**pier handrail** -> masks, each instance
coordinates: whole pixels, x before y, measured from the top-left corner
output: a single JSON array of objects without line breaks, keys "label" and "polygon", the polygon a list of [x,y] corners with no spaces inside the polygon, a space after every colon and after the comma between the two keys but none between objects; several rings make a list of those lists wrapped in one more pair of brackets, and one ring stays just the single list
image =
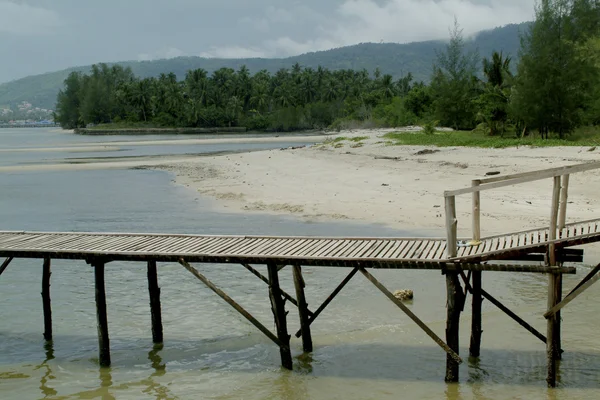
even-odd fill
[{"label": "pier handrail", "polygon": [[[482,191],[488,190],[546,179],[553,178],[552,203],[549,228],[549,241],[556,240],[557,230],[565,229],[566,221],[566,212],[570,174],[600,169],[600,161],[592,162],[554,168],[473,180],[471,187],[444,192],[445,202],[447,238],[448,244],[457,242],[457,222],[455,196],[472,193],[472,239],[477,242],[481,239],[480,216],[480,208],[481,204],[480,195]],[[549,265],[555,265],[555,260],[554,244],[550,244],[549,249]],[[447,256],[451,258],[456,257],[457,245],[452,246],[447,245]]]}]

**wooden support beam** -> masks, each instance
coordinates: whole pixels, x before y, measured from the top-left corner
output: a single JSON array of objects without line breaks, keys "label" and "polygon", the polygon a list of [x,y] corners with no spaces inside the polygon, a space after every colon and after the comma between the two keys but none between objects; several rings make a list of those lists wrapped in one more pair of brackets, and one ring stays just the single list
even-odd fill
[{"label": "wooden support beam", "polygon": [[147,265],[147,274],[149,295],[151,314],[152,331],[153,343],[158,344],[163,343],[163,330],[161,310],[161,302],[160,298],[161,290],[158,284],[157,271],[157,265],[156,261],[149,261]]},{"label": "wooden support beam", "polygon": [[[358,266],[352,270],[336,288],[313,314],[309,321],[309,325],[313,323],[314,321],[319,315],[348,283],[358,271]],[[301,329],[296,332],[295,337],[299,338],[301,335]]]},{"label": "wooden support beam", "polygon": [[531,333],[543,342],[545,343],[547,342],[546,337],[517,315],[509,309],[487,292],[483,289],[481,289],[481,293],[484,298],[488,300],[520,325]]},{"label": "wooden support beam", "polygon": [[[447,271],[446,274],[447,298],[447,313],[446,336],[446,344],[458,355],[459,353],[459,336],[460,314],[464,306],[465,296],[459,280],[459,273]],[[458,382],[459,378],[459,364],[448,352],[447,357],[445,382]]]},{"label": "wooden support beam", "polygon": [[13,259],[13,257],[7,257],[0,267],[0,276],[5,271]]},{"label": "wooden support beam", "polygon": [[41,294],[43,302],[44,326],[44,339],[47,341],[51,341],[53,336],[52,321],[52,312],[51,305],[50,288],[51,266],[51,258],[44,258],[43,266],[42,283],[42,289]]},{"label": "wooden support beam", "polygon": [[270,339],[279,346],[281,345],[280,340],[262,324],[223,291],[217,287],[203,275],[183,259],[179,259],[179,263],[210,289],[230,305]]},{"label": "wooden support beam", "polygon": [[279,346],[282,366],[291,371],[293,367],[290,345],[290,336],[287,330],[287,321],[285,307],[285,302],[281,292],[279,281],[277,264],[269,264],[267,265],[269,281],[269,297],[271,301],[272,309],[277,330],[277,335],[280,342]]},{"label": "wooden support beam", "polygon": [[405,313],[431,338],[445,351],[449,354],[456,363],[462,363],[462,358],[440,338],[404,304],[398,299],[370,273],[363,268],[360,268],[360,272],[384,294]]},{"label": "wooden support beam", "polygon": [[560,201],[560,206],[558,224],[558,229],[561,230],[565,228],[566,224],[566,215],[568,199],[568,189],[570,176],[571,175],[567,174],[562,176],[561,188]]},{"label": "wooden support beam", "polygon": [[277,266],[277,270],[280,271],[286,267],[287,265],[285,264],[283,265],[279,265]]},{"label": "wooden support beam", "polygon": [[[474,241],[478,241],[481,239],[480,216],[481,215],[480,208],[481,204],[480,203],[480,191],[476,191],[472,193],[472,238]],[[472,180],[472,187],[478,186],[481,184],[481,180]]]},{"label": "wooden support beam", "polygon": [[93,264],[95,277],[95,298],[96,302],[97,324],[99,347],[99,363],[101,367],[109,367],[111,363],[109,334],[108,330],[107,309],[106,304],[105,281],[104,273],[105,269],[105,264],[102,262],[94,262]]},{"label": "wooden support beam", "polygon": [[482,290],[482,271],[472,271],[472,308],[471,331],[469,353],[470,357],[478,358],[480,355],[482,328],[482,303],[483,299],[481,290]]},{"label": "wooden support beam", "polygon": [[576,285],[566,297],[568,297],[572,294],[587,282],[592,278],[599,272],[600,272],[600,264],[599,264],[589,272],[584,279]]},{"label": "wooden support beam", "polygon": [[302,338],[304,352],[313,352],[313,346],[310,327],[308,308],[304,292],[305,284],[302,274],[301,266],[294,265],[293,268],[294,281],[298,303],[299,316],[301,329],[300,327]]},{"label": "wooden support beam", "polygon": [[547,319],[551,317],[558,312],[564,307],[586,290],[600,279],[600,275],[596,275],[588,279],[586,276],[586,282],[584,283],[569,294],[561,301],[552,307],[545,313],[544,312],[544,317]]},{"label": "wooden support beam", "polygon": [[[267,278],[254,268],[248,264],[243,264],[241,265],[260,279],[267,284],[269,284],[268,278]],[[297,300],[286,292],[282,290],[282,295],[293,304],[298,308],[299,304]],[[312,316],[314,314],[309,310],[307,309],[308,314]]]}]

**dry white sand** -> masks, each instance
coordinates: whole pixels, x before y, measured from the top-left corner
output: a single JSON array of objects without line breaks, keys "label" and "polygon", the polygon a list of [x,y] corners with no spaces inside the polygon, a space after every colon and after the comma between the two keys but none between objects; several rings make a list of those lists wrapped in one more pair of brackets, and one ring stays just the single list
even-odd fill
[{"label": "dry white sand", "polygon": [[[505,174],[538,170],[600,159],[600,150],[592,151],[588,148],[576,147],[486,149],[466,148],[429,148],[421,146],[390,146],[382,136],[390,130],[362,130],[335,135],[346,137],[369,136],[359,148],[355,142],[345,141],[337,148],[331,144],[293,150],[275,150],[200,158],[194,161],[176,162],[159,168],[175,173],[177,182],[201,193],[218,199],[221,206],[229,211],[286,213],[310,220],[345,220],[384,224],[396,228],[444,235],[444,191],[470,186],[471,180],[484,177],[487,172],[496,171]],[[482,234],[485,235],[546,226],[549,222],[552,179],[482,192]],[[597,218],[600,195],[600,170],[571,175],[567,221]],[[459,235],[467,237],[471,235],[471,195],[457,197]],[[434,154],[418,154],[423,150],[436,150]]]}]

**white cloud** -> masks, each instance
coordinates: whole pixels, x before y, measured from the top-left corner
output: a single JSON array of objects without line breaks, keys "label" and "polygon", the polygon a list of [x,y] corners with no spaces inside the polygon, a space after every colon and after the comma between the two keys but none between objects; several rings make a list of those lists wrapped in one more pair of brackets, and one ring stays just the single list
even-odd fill
[{"label": "white cloud", "polygon": [[34,35],[47,33],[61,25],[59,16],[56,12],[39,7],[31,6],[25,3],[4,0],[0,0],[0,32],[24,35]]},{"label": "white cloud", "polygon": [[272,33],[276,24],[281,24],[279,31],[285,31],[286,26],[310,26],[314,37],[307,39],[292,39],[288,33],[284,36],[266,40],[257,48],[242,48],[236,46],[219,51],[235,56],[236,52],[240,54],[246,52],[270,56],[287,56],[365,42],[408,42],[447,38],[449,29],[457,17],[465,37],[489,28],[532,20],[534,16],[534,0],[389,0],[379,3],[373,0],[344,0],[332,16],[324,16],[305,6],[298,6],[285,10],[269,6],[262,17],[252,20],[246,17],[246,21],[254,21],[260,27],[270,23]]},{"label": "white cloud", "polygon": [[265,57],[266,55],[265,51],[255,48],[250,47],[234,46],[227,46],[223,47],[213,47],[210,51],[204,52],[200,54],[201,57],[212,58],[256,58]]},{"label": "white cloud", "polygon": [[138,55],[138,61],[145,61],[161,59],[167,59],[179,57],[185,55],[183,51],[177,48],[171,47],[152,53],[143,53]]}]

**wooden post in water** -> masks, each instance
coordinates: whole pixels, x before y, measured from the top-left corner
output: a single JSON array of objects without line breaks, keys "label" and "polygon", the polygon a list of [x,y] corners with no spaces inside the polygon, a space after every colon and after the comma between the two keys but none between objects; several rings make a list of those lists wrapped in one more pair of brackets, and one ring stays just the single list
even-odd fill
[{"label": "wooden post in water", "polygon": [[155,344],[159,344],[163,343],[163,331],[161,311],[161,305],[160,296],[161,290],[158,285],[157,270],[157,265],[156,261],[149,261],[147,265],[147,274],[149,295],[151,312],[152,330],[153,341]]},{"label": "wooden post in water", "polygon": [[[481,239],[480,216],[480,191],[476,191],[472,193],[472,238],[474,241],[478,241]],[[481,182],[480,180],[472,180],[472,186],[476,187],[480,186]]]},{"label": "wooden post in water", "polygon": [[43,263],[42,286],[42,290],[41,294],[43,302],[44,326],[44,339],[47,341],[51,341],[53,336],[52,327],[52,312],[51,307],[50,288],[51,266],[51,258],[45,257]]},{"label": "wooden post in water", "polygon": [[277,335],[280,342],[280,351],[282,366],[287,369],[292,370],[292,360],[290,346],[290,335],[288,334],[286,317],[285,304],[279,283],[278,272],[278,267],[274,264],[268,264],[269,294],[276,326],[277,328]]},{"label": "wooden post in water", "polygon": [[94,262],[93,264],[95,276],[95,294],[97,318],[97,325],[99,345],[99,364],[103,367],[107,367],[111,365],[110,347],[107,316],[104,270],[105,272],[105,264],[102,262]]},{"label": "wooden post in water", "polygon": [[[465,296],[462,290],[459,279],[459,273],[455,271],[446,271],[447,301],[447,311],[446,344],[457,354],[459,354],[459,328],[460,314],[464,305]],[[457,225],[455,196],[447,196],[445,200],[446,223],[447,235],[447,245],[446,249],[448,260],[457,256]],[[459,378],[459,363],[449,355],[447,355],[445,382],[458,382]]]},{"label": "wooden post in water", "polygon": [[[556,314],[547,319],[547,340],[546,344],[547,350],[547,382],[549,387],[556,387],[557,363],[557,356],[560,352],[560,336],[558,333],[561,324],[557,323],[558,317]],[[561,176],[555,176],[553,180],[553,187],[549,233],[549,241],[556,241],[557,234],[561,189]],[[548,311],[560,301],[559,289],[561,280],[558,276],[560,274],[548,273]],[[548,264],[551,266],[556,266],[556,246],[552,243],[548,245]]]},{"label": "wooden post in water", "polygon": [[482,271],[472,271],[472,312],[471,331],[470,346],[469,350],[470,356],[476,358],[480,356],[481,339],[482,331],[481,315],[482,313],[482,303],[483,299],[482,294]]},{"label": "wooden post in water", "polygon": [[301,266],[295,264],[293,267],[294,282],[296,291],[297,303],[299,314],[303,347],[304,352],[313,352],[313,347],[310,326],[308,307],[305,296],[304,287],[305,289],[305,283],[302,275]]}]

